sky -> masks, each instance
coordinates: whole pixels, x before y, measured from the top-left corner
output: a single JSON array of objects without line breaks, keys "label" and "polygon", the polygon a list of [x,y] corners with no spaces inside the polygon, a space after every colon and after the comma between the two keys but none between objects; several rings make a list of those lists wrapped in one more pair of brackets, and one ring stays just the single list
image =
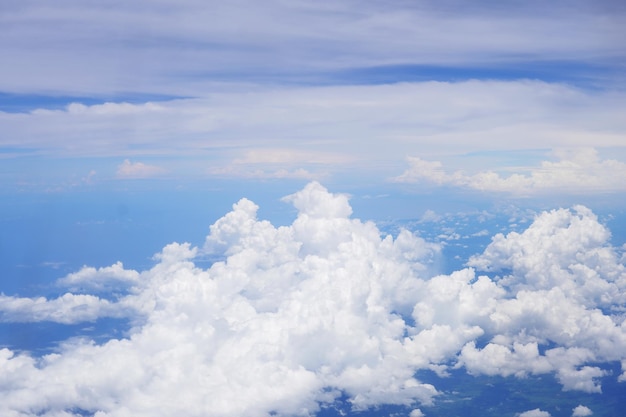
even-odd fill
[{"label": "sky", "polygon": [[529,417],[615,415],[626,392],[626,47],[626,5],[620,1],[350,1],[113,1],[28,1],[0,3],[0,414],[12,417],[235,416],[454,415],[471,403],[471,413]]}]

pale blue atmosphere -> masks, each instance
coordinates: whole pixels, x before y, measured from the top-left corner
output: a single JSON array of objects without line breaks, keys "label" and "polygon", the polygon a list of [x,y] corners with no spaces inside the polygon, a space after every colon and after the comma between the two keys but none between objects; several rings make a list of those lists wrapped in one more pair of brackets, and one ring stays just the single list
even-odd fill
[{"label": "pale blue atmosphere", "polygon": [[280,1],[95,3],[70,0],[53,3],[37,0],[0,6],[0,415],[10,417],[329,416],[492,416],[547,417],[619,416],[626,407],[626,115],[626,7],[619,1],[492,2],[430,1]]}]

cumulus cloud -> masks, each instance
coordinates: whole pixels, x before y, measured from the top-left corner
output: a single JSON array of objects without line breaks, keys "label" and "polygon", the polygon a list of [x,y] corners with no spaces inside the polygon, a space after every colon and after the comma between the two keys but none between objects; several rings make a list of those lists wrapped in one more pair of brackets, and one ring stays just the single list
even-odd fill
[{"label": "cumulus cloud", "polygon": [[132,162],[126,158],[118,167],[116,173],[117,177],[123,179],[144,178],[148,178],[161,175],[166,172],[163,168],[154,165],[150,165],[139,162]]},{"label": "cumulus cloud", "polygon": [[69,324],[95,320],[101,317],[123,317],[129,314],[120,306],[92,295],[67,293],[60,297],[49,300],[44,297],[32,298],[23,298],[0,295],[0,320],[6,322],[29,322],[48,321]]},{"label": "cumulus cloud", "polygon": [[59,285],[66,287],[73,291],[112,291],[120,288],[124,288],[138,283],[139,273],[135,271],[124,269],[122,262],[118,262],[110,266],[96,269],[96,268],[86,266],[74,273],[68,275],[58,281]]},{"label": "cumulus cloud", "polygon": [[578,405],[577,407],[573,409],[572,417],[585,417],[593,415],[593,413],[591,409],[583,405]]},{"label": "cumulus cloud", "polygon": [[[625,271],[609,241],[609,233],[590,210],[580,207],[541,213],[524,233],[497,235],[484,252],[471,259],[471,266],[447,275],[436,272],[439,247],[404,229],[395,236],[383,235],[374,223],[354,219],[347,195],[330,193],[315,181],[284,199],[296,207],[299,216],[289,225],[277,227],[257,217],[258,205],[244,198],[212,225],[202,248],[173,242],[156,255],[153,268],[143,271],[126,270],[121,263],[98,269],[87,267],[60,280],[58,284],[83,293],[117,289],[107,301],[90,294],[69,293],[55,300],[2,297],[0,305],[4,320],[54,321],[68,323],[114,314],[131,319],[133,326],[126,337],[97,344],[83,339],[66,341],[53,353],[41,357],[0,349],[0,411],[3,415],[28,416],[74,415],[79,410],[100,417],[151,416],[230,416],[309,415],[345,396],[356,411],[386,403],[412,407],[411,416],[422,416],[421,407],[437,402],[438,388],[416,379],[417,370],[433,370],[442,375],[452,368],[464,368],[468,373],[518,377],[554,373],[565,389],[600,392],[600,377],[611,377],[598,364],[611,361],[626,362],[626,329],[620,312],[611,312],[611,304],[622,302],[626,279]],[[218,260],[205,270],[194,262],[207,256]],[[548,416],[539,409],[525,412],[523,416]]]},{"label": "cumulus cloud", "polygon": [[562,151],[555,152],[561,159],[555,162],[543,161],[539,167],[528,167],[528,174],[515,173],[508,176],[503,176],[493,171],[484,171],[471,175],[458,171],[450,173],[444,169],[443,164],[438,161],[428,161],[415,157],[408,157],[410,167],[402,175],[394,177],[392,181],[410,183],[425,182],[440,185],[448,185],[492,192],[504,192],[519,195],[526,195],[556,191],[580,194],[625,191],[626,185],[622,179],[626,177],[626,164],[617,160],[607,159],[600,159],[595,149],[587,148],[568,152]]},{"label": "cumulus cloud", "polygon": [[526,230],[520,233],[512,232],[506,235],[497,234],[482,254],[471,257],[468,264],[481,270],[496,272],[511,271],[500,277],[500,283],[514,290],[518,295],[528,291],[546,291],[546,295],[558,289],[567,299],[571,299],[584,306],[592,308],[601,307],[607,308],[614,304],[623,304],[626,300],[623,291],[626,287],[626,269],[620,261],[616,252],[609,244],[611,233],[598,219],[592,211],[583,206],[575,206],[571,209],[559,209],[541,213]]},{"label": "cumulus cloud", "polygon": [[539,409],[534,409],[518,414],[519,417],[550,417],[550,413],[543,411]]}]

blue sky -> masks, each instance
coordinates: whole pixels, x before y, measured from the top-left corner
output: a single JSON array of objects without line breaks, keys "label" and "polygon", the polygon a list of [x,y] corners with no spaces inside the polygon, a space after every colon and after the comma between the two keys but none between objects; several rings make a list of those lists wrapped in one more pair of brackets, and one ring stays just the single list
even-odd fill
[{"label": "blue sky", "polygon": [[[12,416],[308,415],[379,410],[414,417],[437,415],[437,399],[447,396],[445,376],[463,374],[478,378],[551,378],[546,390],[564,389],[563,405],[527,402],[509,413],[533,417],[601,415],[601,386],[623,390],[626,361],[625,299],[626,87],[626,7],[619,1],[307,1],[171,1],[99,2],[34,0],[0,5],[0,348],[0,413]],[[576,393],[584,393],[586,403],[574,404]]]}]

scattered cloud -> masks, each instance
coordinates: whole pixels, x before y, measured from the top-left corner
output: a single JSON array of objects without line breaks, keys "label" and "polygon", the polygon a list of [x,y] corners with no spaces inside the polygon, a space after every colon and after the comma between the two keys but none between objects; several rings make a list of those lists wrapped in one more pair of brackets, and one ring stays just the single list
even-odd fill
[{"label": "scattered cloud", "polygon": [[585,417],[593,415],[593,414],[592,410],[587,407],[583,405],[579,405],[573,410],[572,417]]},{"label": "scattered cloud", "polygon": [[138,284],[139,275],[136,271],[124,269],[122,262],[118,262],[108,267],[96,268],[84,266],[81,270],[70,274],[58,281],[58,284],[75,292],[78,291],[113,291],[122,288],[127,288],[132,286]]},{"label": "scattered cloud", "polygon": [[551,417],[550,413],[543,411],[539,409],[534,409],[518,414],[519,417]]},{"label": "scattered cloud", "polygon": [[131,179],[148,178],[162,175],[167,171],[159,166],[152,165],[148,165],[141,162],[131,162],[130,160],[126,159],[119,165],[116,174],[117,178],[124,179]]},{"label": "scattered cloud", "polygon": [[[65,341],[56,352],[37,358],[7,349],[0,349],[0,411],[4,415],[70,415],[78,409],[102,417],[187,415],[192,416],[309,415],[345,395],[356,411],[383,404],[399,404],[413,407],[412,416],[424,415],[416,406],[437,403],[438,389],[415,378],[420,369],[465,369],[468,373],[517,377],[553,373],[566,390],[600,392],[600,377],[615,378],[598,365],[607,362],[626,362],[626,333],[621,312],[610,307],[626,303],[626,270],[610,243],[610,233],[590,210],[580,206],[540,213],[523,233],[497,234],[484,252],[470,259],[470,267],[442,275],[437,273],[439,247],[404,229],[394,237],[382,234],[374,223],[354,219],[347,195],[330,193],[315,181],[284,199],[295,206],[299,214],[292,224],[278,227],[257,218],[258,205],[244,198],[212,225],[202,248],[172,242],[157,255],[153,267],[144,271],[126,270],[120,262],[104,268],[85,267],[57,282],[71,291],[56,299],[0,297],[0,317],[5,321],[54,321],[68,324],[105,317],[127,317],[133,324],[126,337],[97,344],[84,339]],[[519,414],[525,417],[550,416],[538,409]],[[206,269],[195,263],[207,257],[218,260]],[[107,301],[92,294],[115,288]],[[588,415],[582,405],[574,409],[574,415]]]},{"label": "scattered cloud", "polygon": [[623,180],[626,176],[626,163],[610,159],[600,159],[595,149],[578,149],[572,152],[559,151],[555,153],[562,158],[555,162],[543,161],[540,166],[518,169],[520,171],[528,171],[528,174],[515,173],[508,176],[503,176],[493,171],[485,171],[470,175],[459,171],[450,173],[445,170],[442,163],[438,161],[428,161],[415,157],[409,157],[410,168],[398,177],[392,179],[397,182],[412,183],[422,182],[468,188],[490,192],[503,192],[523,196],[551,192],[581,194],[626,191],[626,184]]},{"label": "scattered cloud", "polygon": [[0,322],[32,322],[47,321],[68,324],[93,321],[101,317],[123,317],[129,314],[121,308],[121,306],[88,294],[75,294],[67,293],[60,297],[50,300],[43,297],[33,298],[23,298],[0,295]]},{"label": "scattered cloud", "polygon": [[[218,170],[268,173],[303,169],[309,172],[352,173],[357,177],[376,175],[381,179],[393,175],[406,156],[420,153],[425,160],[412,159],[412,168],[400,179],[413,182],[424,171],[435,181],[455,181],[485,189],[511,188],[518,180],[525,188],[553,184],[560,175],[574,175],[578,169],[589,169],[592,177],[619,170],[623,163],[623,136],[626,126],[622,116],[626,111],[624,95],[619,92],[588,91],[569,86],[535,81],[464,81],[460,82],[421,82],[381,85],[285,87],[267,88],[245,92],[225,91],[208,98],[169,100],[156,105],[120,103],[97,105],[75,105],[59,110],[45,110],[28,113],[0,113],[0,121],[6,134],[0,138],[0,147],[15,149],[34,149],[46,158],[71,157],[126,158],[131,148],[136,158],[157,156],[167,160],[170,167],[180,165],[184,170],[197,169],[196,175],[206,175],[206,165]],[[506,157],[519,151],[535,152],[539,149],[595,148],[605,153],[609,147],[616,161],[613,165],[589,155],[578,158],[560,154],[562,163],[549,163],[537,168],[535,177],[519,174],[510,178],[490,173],[502,166],[511,169],[528,166],[529,162],[523,158],[511,165]],[[446,172],[442,166],[428,165],[425,156],[448,162],[453,155],[478,155],[488,151],[494,156],[486,159],[479,156],[452,159],[456,169],[470,172],[478,164],[487,172],[469,179]],[[590,188],[596,183],[583,175]]]},{"label": "scattered cloud", "polygon": [[420,222],[437,222],[441,220],[442,216],[438,214],[434,211],[428,208],[420,218]]}]

